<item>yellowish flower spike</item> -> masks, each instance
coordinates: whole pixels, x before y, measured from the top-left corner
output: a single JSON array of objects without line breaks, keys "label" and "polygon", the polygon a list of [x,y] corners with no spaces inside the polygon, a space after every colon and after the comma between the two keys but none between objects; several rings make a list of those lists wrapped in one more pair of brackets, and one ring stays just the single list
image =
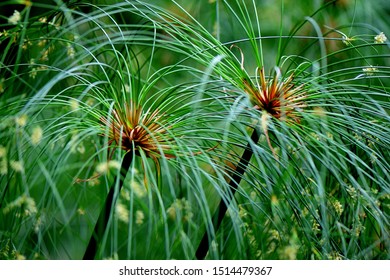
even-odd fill
[{"label": "yellowish flower spike", "polygon": [[6,175],[8,172],[7,155],[7,151],[5,147],[1,146],[0,147],[0,175]]},{"label": "yellowish flower spike", "polygon": [[135,214],[136,217],[135,222],[138,226],[139,225],[143,224],[145,216],[143,212],[141,210],[137,210]]},{"label": "yellowish flower spike", "polygon": [[100,174],[104,174],[108,173],[110,169],[120,169],[120,162],[113,160],[111,160],[111,161],[99,163],[96,167],[96,172],[98,172]]},{"label": "yellowish flower spike", "polygon": [[270,115],[277,119],[288,121],[299,122],[299,117],[297,113],[302,110],[307,105],[302,101],[306,98],[306,94],[303,89],[304,84],[297,86],[293,83],[293,74],[286,78],[282,79],[280,70],[278,68],[277,70],[272,78],[268,80],[265,79],[264,67],[259,70],[259,82],[257,87],[256,87],[245,79],[244,81],[244,88],[254,105],[254,108],[261,111],[265,111]]},{"label": "yellowish flower spike", "polygon": [[24,172],[24,168],[23,163],[22,161],[10,161],[10,165],[13,170],[17,172],[23,173]]},{"label": "yellowish flower spike", "polygon": [[67,54],[70,59],[73,59],[75,56],[75,51],[74,47],[70,44],[68,43],[66,48],[67,50]]},{"label": "yellowish flower spike", "polygon": [[20,21],[22,17],[21,16],[19,11],[15,10],[13,14],[8,19],[8,23],[10,24],[17,25]]},{"label": "yellowish flower spike", "polygon": [[38,21],[41,23],[47,23],[47,17],[41,17],[41,19],[40,17]]},{"label": "yellowish flower spike", "polygon": [[8,172],[8,168],[7,161],[4,159],[3,158],[0,162],[0,175],[6,175]]},{"label": "yellowish flower spike", "polygon": [[42,139],[43,133],[43,131],[41,127],[39,126],[35,127],[34,127],[32,131],[31,138],[31,143],[34,145],[38,145]]},{"label": "yellowish flower spike", "polygon": [[130,213],[128,207],[127,207],[123,204],[122,203],[118,203],[116,206],[116,215],[119,220],[125,223],[128,223],[129,221]]},{"label": "yellowish flower spike", "polygon": [[4,146],[0,146],[0,159],[4,157],[5,158],[7,153],[6,148]]},{"label": "yellowish flower spike", "polygon": [[381,32],[381,33],[374,37],[374,39],[375,43],[379,44],[384,43],[387,41],[387,38],[383,32]]},{"label": "yellowish flower spike", "polygon": [[23,195],[17,198],[13,201],[6,205],[3,209],[3,213],[6,214],[8,213],[12,210],[16,208],[21,208],[25,211],[22,213],[26,216],[30,216],[36,214],[37,212],[36,204],[34,199],[24,194]]},{"label": "yellowish flower spike", "polygon": [[80,105],[78,100],[76,99],[71,99],[69,103],[70,108],[72,111],[76,111],[78,110]]},{"label": "yellowish flower spike", "polygon": [[273,117],[282,121],[296,123],[300,123],[300,119],[299,112],[303,110],[306,106],[304,100],[306,97],[306,93],[304,90],[304,84],[296,86],[293,82],[294,75],[292,74],[286,78],[282,77],[280,69],[277,68],[273,77],[269,79],[266,79],[264,71],[264,67],[258,69],[259,78],[256,87],[252,82],[245,79],[243,81],[244,88],[256,110],[262,111],[261,123],[264,134],[266,136],[268,144],[276,159],[277,157],[276,152],[272,146],[268,134],[268,129],[269,117]]},{"label": "yellowish flower spike", "polygon": [[27,115],[23,114],[23,115],[18,116],[15,118],[15,122],[18,126],[23,127],[26,125],[28,119]]},{"label": "yellowish flower spike", "polygon": [[376,72],[378,72],[378,69],[374,67],[370,66],[371,67],[367,67],[362,69],[365,74],[369,76],[371,76]]},{"label": "yellowish flower spike", "polygon": [[21,16],[19,11],[15,10],[13,14],[13,15],[8,18],[8,23],[13,25],[17,25],[20,21],[21,20]]},{"label": "yellowish flower spike", "polygon": [[162,115],[158,111],[150,112],[144,112],[140,106],[136,106],[133,102],[125,105],[125,109],[122,111],[113,110],[111,119],[101,118],[102,123],[110,127],[108,135],[110,145],[114,143],[120,146],[124,150],[128,152],[134,150],[137,155],[142,150],[145,154],[156,162],[160,156],[160,149],[163,151],[166,158],[172,158],[175,156],[169,153],[170,148],[170,144],[173,139],[168,136],[167,129],[160,124],[162,120]]}]

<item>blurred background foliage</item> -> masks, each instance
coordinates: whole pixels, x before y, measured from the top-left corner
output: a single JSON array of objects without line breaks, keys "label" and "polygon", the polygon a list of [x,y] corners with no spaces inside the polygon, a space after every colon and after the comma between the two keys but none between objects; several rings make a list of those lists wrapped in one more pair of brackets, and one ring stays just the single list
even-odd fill
[{"label": "blurred background foliage", "polygon": [[[265,59],[270,61],[265,65],[273,65],[277,55],[279,35],[289,35],[302,24],[306,17],[313,17],[322,33],[328,35],[334,29],[342,31],[349,37],[357,35],[367,39],[369,30],[376,33],[385,32],[389,29],[387,20],[390,10],[386,0],[363,1],[345,0],[329,1],[331,0],[302,1],[298,4],[292,0],[275,1],[267,0],[258,0],[254,2],[258,10],[262,36],[270,36],[275,40],[266,40],[264,46],[266,55]],[[219,5],[219,24],[217,24],[216,1],[182,1],[176,1],[214,35],[218,35],[222,42],[231,42],[245,38],[242,29],[228,13],[223,4]],[[84,1],[57,1],[41,0],[38,5],[32,5],[28,17],[39,17],[52,11],[54,7],[63,5],[85,12],[92,10],[91,6],[80,5]],[[14,10],[22,10],[25,4],[12,4],[19,2],[24,3],[24,0],[4,2],[0,7],[0,24],[6,25],[8,18],[13,14]],[[188,19],[188,17],[176,4],[169,0],[156,1],[152,0],[146,2],[164,8],[173,13]],[[313,43],[312,40],[299,38],[289,45],[289,53],[296,53],[307,48],[308,43]],[[299,29],[297,35],[304,36],[318,36],[312,25],[306,23],[304,27]],[[142,22],[142,18],[130,14],[126,17],[114,18],[120,23],[137,23]],[[327,47],[329,53],[336,51],[343,47],[342,42],[329,41]],[[118,1],[93,0],[89,2],[93,5],[108,5],[122,2]],[[174,58],[168,55],[161,58],[161,65],[171,64]],[[318,58],[318,49],[312,48],[313,58]],[[46,34],[44,28],[37,37]],[[242,3],[252,4],[252,0],[246,0]],[[258,25],[253,17],[254,29]],[[346,57],[329,57],[338,60]],[[7,59],[12,59],[12,55],[7,54]],[[0,47],[5,49],[4,41]],[[345,52],[339,55],[347,56]]]}]

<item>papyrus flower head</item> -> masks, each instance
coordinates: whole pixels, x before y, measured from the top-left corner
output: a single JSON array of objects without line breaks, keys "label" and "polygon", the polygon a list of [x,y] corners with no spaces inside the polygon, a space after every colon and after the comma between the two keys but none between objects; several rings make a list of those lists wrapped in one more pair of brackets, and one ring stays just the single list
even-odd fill
[{"label": "papyrus flower head", "polygon": [[127,152],[133,151],[137,156],[143,152],[146,156],[156,160],[163,155],[167,158],[171,158],[175,156],[170,153],[172,140],[168,133],[167,127],[162,114],[157,111],[143,110],[141,106],[138,106],[131,102],[130,104],[125,104],[121,110],[113,109],[110,117],[106,118],[101,118],[101,120],[106,127],[108,127],[108,132],[107,136],[109,140],[110,145],[114,144],[120,147]]},{"label": "papyrus flower head", "polygon": [[303,88],[304,84],[297,86],[293,83],[293,74],[283,80],[280,70],[276,69],[274,76],[270,79],[266,79],[263,67],[259,71],[259,80],[256,87],[250,82],[244,80],[245,91],[249,94],[251,101],[256,109],[267,112],[270,115],[277,119],[288,121],[292,121],[299,122],[298,112],[302,110],[306,105],[303,101],[306,95]]}]

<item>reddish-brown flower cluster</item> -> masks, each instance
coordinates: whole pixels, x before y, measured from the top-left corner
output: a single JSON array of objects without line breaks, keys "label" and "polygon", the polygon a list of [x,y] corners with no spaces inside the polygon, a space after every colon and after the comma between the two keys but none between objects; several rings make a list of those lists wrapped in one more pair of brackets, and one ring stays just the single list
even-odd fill
[{"label": "reddish-brown flower cluster", "polygon": [[303,89],[304,84],[297,86],[293,83],[293,73],[287,79],[281,79],[281,74],[278,68],[274,75],[271,79],[266,80],[263,67],[259,71],[259,82],[258,87],[256,87],[245,79],[243,80],[244,84],[244,89],[249,95],[252,102],[257,110],[265,111],[270,115],[278,119],[285,121],[291,121],[299,123],[299,117],[298,112],[302,110],[305,106],[304,100],[306,95]]},{"label": "reddish-brown flower cluster", "polygon": [[133,151],[135,154],[140,155],[141,151],[148,157],[149,157],[156,161],[162,154],[167,158],[171,158],[175,155],[169,154],[170,144],[174,140],[167,134],[167,127],[162,126],[163,120],[162,116],[158,111],[150,112],[151,111],[144,112],[140,106],[137,106],[133,103],[124,105],[124,110],[119,111],[115,109],[112,112],[112,118],[101,118],[101,120],[105,126],[109,128],[108,135],[109,145],[115,144],[127,152]]},{"label": "reddish-brown flower cluster", "polygon": [[261,123],[262,128],[268,144],[275,158],[278,159],[277,153],[272,146],[268,131],[268,117],[271,116],[279,120],[291,123],[300,123],[300,118],[299,113],[307,105],[303,102],[306,96],[304,89],[304,84],[297,86],[293,83],[293,73],[286,79],[282,79],[280,70],[277,68],[273,77],[267,80],[264,73],[264,68],[258,69],[259,79],[256,87],[252,82],[245,79],[243,80],[244,90],[249,96],[254,108],[262,112]]}]

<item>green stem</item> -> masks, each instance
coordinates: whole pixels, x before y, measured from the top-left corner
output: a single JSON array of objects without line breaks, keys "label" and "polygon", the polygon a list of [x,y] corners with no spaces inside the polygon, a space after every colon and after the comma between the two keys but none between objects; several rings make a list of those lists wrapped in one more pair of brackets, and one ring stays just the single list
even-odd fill
[{"label": "green stem", "polygon": [[[216,233],[221,224],[226,212],[229,205],[229,201],[231,201],[234,199],[234,195],[239,186],[240,182],[253,154],[252,143],[257,144],[259,139],[259,135],[256,129],[254,129],[251,136],[251,142],[248,143],[235,170],[229,183],[230,191],[226,200],[222,199],[221,200],[219,205],[213,216],[213,226]],[[196,259],[200,260],[204,259],[209,249],[212,240],[209,240],[208,235],[208,230],[206,230],[196,252]]]},{"label": "green stem", "polygon": [[121,166],[118,191],[116,193],[115,183],[118,178],[115,178],[114,182],[110,189],[108,194],[104,205],[101,211],[93,232],[88,244],[87,248],[83,257],[84,260],[91,260],[95,259],[98,249],[99,243],[103,238],[105,232],[107,228],[109,220],[113,205],[115,205],[118,195],[123,185],[123,182],[130,167],[133,157],[133,152],[127,152],[122,162]]}]

